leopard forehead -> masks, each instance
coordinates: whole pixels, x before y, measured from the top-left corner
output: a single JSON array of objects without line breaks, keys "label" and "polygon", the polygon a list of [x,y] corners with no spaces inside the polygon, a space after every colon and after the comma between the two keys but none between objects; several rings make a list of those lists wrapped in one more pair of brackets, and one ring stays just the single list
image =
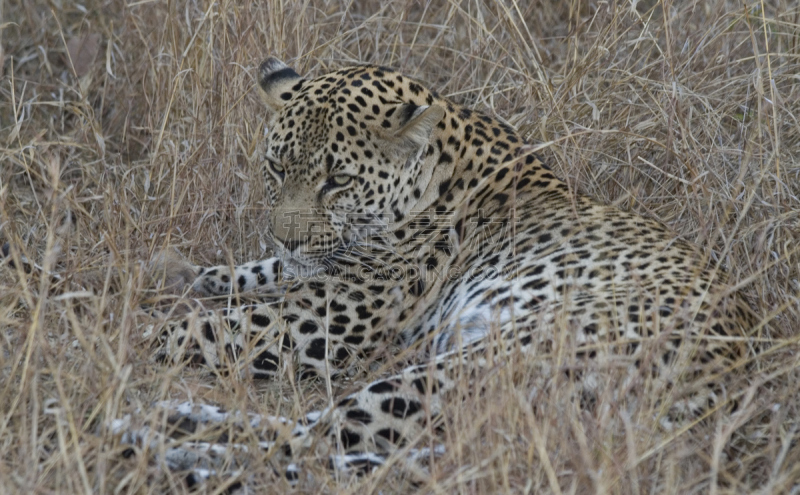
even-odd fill
[{"label": "leopard forehead", "polygon": [[[389,68],[370,66],[359,66],[344,69],[311,79],[302,79],[282,96],[288,100],[280,111],[274,112],[270,121],[270,130],[267,140],[267,153],[269,157],[280,160],[308,162],[314,153],[325,152],[324,162],[311,165],[324,165],[327,172],[359,160],[371,160],[380,151],[374,144],[375,139],[391,129],[400,111],[410,112],[419,107],[433,104],[438,96],[418,82]],[[361,169],[359,173],[363,174],[367,170]]]}]

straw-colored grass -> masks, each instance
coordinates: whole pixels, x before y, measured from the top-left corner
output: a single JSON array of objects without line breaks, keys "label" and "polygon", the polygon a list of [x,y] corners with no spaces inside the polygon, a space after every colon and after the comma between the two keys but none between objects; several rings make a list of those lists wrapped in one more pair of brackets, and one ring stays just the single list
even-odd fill
[{"label": "straw-colored grass", "polygon": [[[355,63],[376,63],[396,67],[461,103],[506,119],[543,147],[542,155],[574,189],[662,221],[721,260],[766,324],[755,336],[773,345],[747,368],[738,412],[714,414],[703,426],[668,434],[654,428],[656,400],[643,399],[632,416],[606,396],[591,413],[576,407],[567,378],[538,379],[535,366],[514,355],[487,372],[476,393],[448,409],[445,456],[436,461],[420,493],[799,493],[800,485],[798,361],[800,318],[800,9],[795,1],[623,1],[420,0],[96,1],[0,0],[0,238],[48,269],[80,281],[90,292],[0,266],[0,493],[158,493],[187,490],[180,476],[167,473],[151,454],[124,458],[122,446],[102,425],[162,398],[190,398],[231,408],[293,416],[328,402],[326,386],[297,386],[288,378],[276,384],[253,384],[234,377],[214,377],[203,371],[153,365],[140,333],[148,318],[140,308],[154,297],[141,267],[154,252],[173,247],[198,264],[235,263],[262,257],[263,189],[254,170],[261,151],[265,111],[254,90],[255,67],[267,55],[282,58],[302,73],[318,74]],[[319,493],[410,493],[401,470],[388,468],[361,480],[337,480],[310,461],[296,491]],[[263,458],[247,468],[263,494],[291,491]],[[230,480],[222,478],[200,489],[221,490]],[[334,383],[335,396],[356,385]]]}]

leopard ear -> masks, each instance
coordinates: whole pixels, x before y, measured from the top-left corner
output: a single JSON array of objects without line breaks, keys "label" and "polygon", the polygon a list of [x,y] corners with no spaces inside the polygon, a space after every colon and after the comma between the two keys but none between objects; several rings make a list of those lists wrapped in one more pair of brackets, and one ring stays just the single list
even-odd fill
[{"label": "leopard ear", "polygon": [[292,97],[295,90],[294,88],[302,79],[300,75],[280,60],[271,57],[264,61],[259,68],[259,85],[262,91],[262,96],[266,104],[274,111],[279,111]]},{"label": "leopard ear", "polygon": [[395,113],[400,125],[399,129],[392,135],[392,140],[396,142],[401,152],[415,152],[428,143],[432,132],[435,126],[441,121],[445,114],[445,110],[441,107],[437,105],[426,106],[428,105],[419,106],[412,103],[408,103],[400,106]]}]

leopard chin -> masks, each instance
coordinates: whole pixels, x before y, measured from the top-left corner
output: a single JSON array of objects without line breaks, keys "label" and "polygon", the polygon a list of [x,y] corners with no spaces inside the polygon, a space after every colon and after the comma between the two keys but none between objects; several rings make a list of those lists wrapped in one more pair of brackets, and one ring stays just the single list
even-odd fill
[{"label": "leopard chin", "polygon": [[337,260],[346,252],[346,248],[341,244],[334,249],[319,253],[293,252],[287,249],[281,243],[274,243],[273,251],[276,257],[282,262],[283,268],[283,276],[287,279],[319,278],[330,272],[332,267],[337,264]]}]

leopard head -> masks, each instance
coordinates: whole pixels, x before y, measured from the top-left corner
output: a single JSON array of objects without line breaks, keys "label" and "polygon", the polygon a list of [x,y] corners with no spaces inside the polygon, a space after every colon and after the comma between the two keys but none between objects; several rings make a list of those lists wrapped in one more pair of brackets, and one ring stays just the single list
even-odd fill
[{"label": "leopard head", "polygon": [[270,111],[265,155],[262,167],[269,201],[268,235],[277,256],[283,259],[287,272],[306,273],[316,271],[344,255],[361,240],[375,232],[402,221],[415,207],[430,181],[438,149],[434,144],[436,127],[445,115],[444,107],[433,102],[432,94],[412,81],[420,90],[416,96],[403,87],[410,81],[392,70],[373,67],[354,67],[311,79],[303,77],[279,60],[271,58],[262,63],[259,70],[259,83],[263,98]]}]

